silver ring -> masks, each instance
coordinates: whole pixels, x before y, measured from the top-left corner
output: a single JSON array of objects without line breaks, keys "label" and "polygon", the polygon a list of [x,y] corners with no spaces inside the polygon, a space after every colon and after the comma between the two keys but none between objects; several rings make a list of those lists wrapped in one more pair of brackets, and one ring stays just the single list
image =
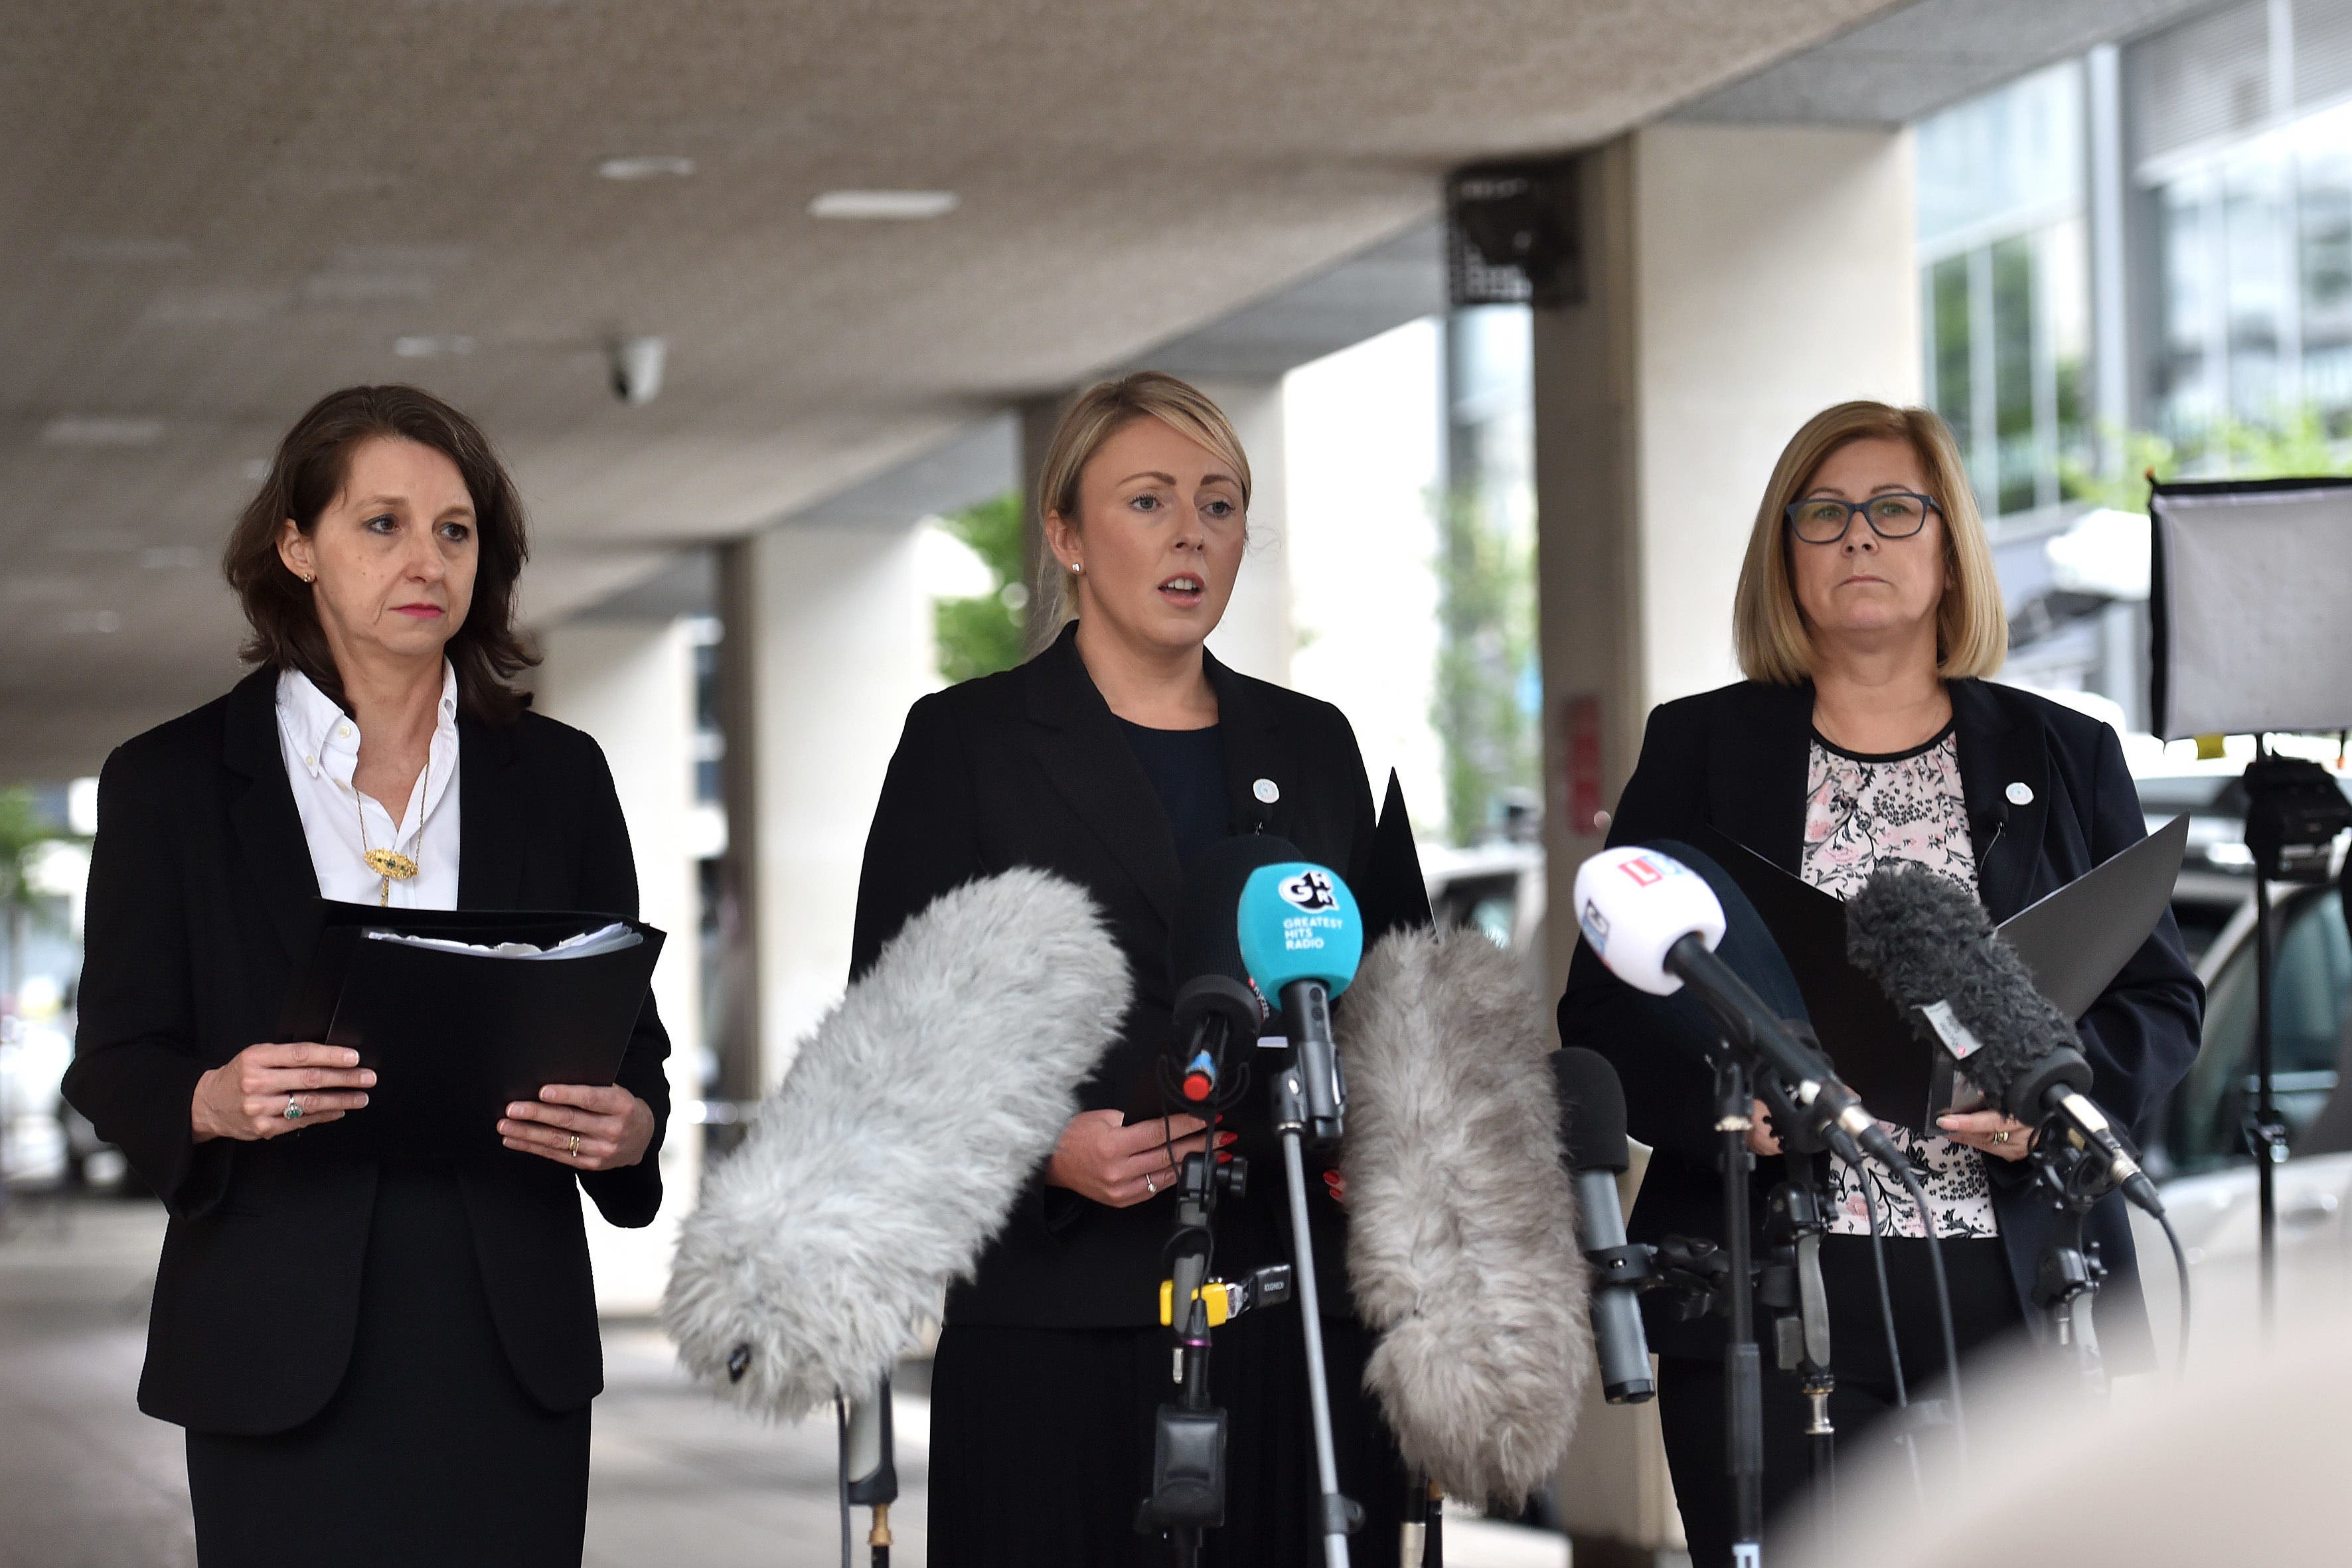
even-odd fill
[{"label": "silver ring", "polygon": [[294,1094],[289,1093],[282,1115],[287,1121],[298,1121],[303,1116],[304,1112]]},{"label": "silver ring", "polygon": [[1147,1173],[1144,1177],[1150,1195],[1156,1196],[1157,1191],[1156,1184],[1150,1174]]}]

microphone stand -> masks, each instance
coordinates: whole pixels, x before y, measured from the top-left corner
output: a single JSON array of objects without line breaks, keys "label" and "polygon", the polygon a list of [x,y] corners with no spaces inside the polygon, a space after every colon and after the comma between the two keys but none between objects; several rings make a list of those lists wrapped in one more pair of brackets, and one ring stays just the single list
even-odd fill
[{"label": "microphone stand", "polygon": [[1302,1131],[1307,1122],[1307,1096],[1302,1070],[1294,1052],[1294,1060],[1275,1076],[1272,1090],[1273,1121],[1282,1142],[1294,1250],[1295,1270],[1307,1364],[1308,1386],[1320,1499],[1319,1518],[1324,1542],[1326,1568],[1349,1568],[1348,1535],[1361,1521],[1361,1510],[1339,1491],[1319,1316],[1319,1303],[1303,1165]]},{"label": "microphone stand", "polygon": [[2040,1334],[2071,1362],[2094,1398],[2103,1398],[2109,1390],[2094,1322],[2095,1300],[2107,1272],[2095,1245],[2086,1247],[2082,1237],[2085,1219],[2096,1204],[2116,1189],[2109,1163],[2053,1115],[2038,1131],[2029,1157],[2038,1180],[2062,1214],[2061,1225],[2039,1260],[2032,1299],[2045,1313]]},{"label": "microphone stand", "polygon": [[[872,1510],[868,1543],[870,1568],[888,1568],[892,1541],[888,1524],[888,1507],[898,1500],[891,1382],[887,1373],[866,1399],[843,1402],[840,1426],[845,1522],[848,1507],[864,1506]],[[845,1538],[845,1566],[848,1556],[848,1542]]]},{"label": "microphone stand", "polygon": [[1752,1125],[1748,1072],[1737,1051],[1719,1052],[1715,1066],[1717,1132],[1720,1140],[1727,1275],[1722,1287],[1730,1321],[1724,1359],[1727,1403],[1727,1471],[1732,1485],[1735,1507],[1734,1568],[1761,1568],[1763,1457],[1760,1361],[1755,1332],[1750,1230],[1750,1179],[1754,1159],[1746,1141]]},{"label": "microphone stand", "polygon": [[1809,1490],[1815,1540],[1833,1542],[1836,1518],[1835,1431],[1828,1405],[1836,1383],[1830,1365],[1831,1342],[1825,1289],[1820,1268],[1821,1238],[1826,1230],[1812,1151],[1784,1141],[1788,1176],[1769,1197],[1765,1223],[1766,1238],[1773,1244],[1771,1260],[1760,1270],[1759,1296],[1774,1312],[1776,1363],[1781,1372],[1797,1373],[1809,1405],[1804,1429],[1809,1456]]},{"label": "microphone stand", "polygon": [[[1141,1534],[1166,1533],[1179,1568],[1196,1568],[1202,1559],[1205,1531],[1225,1523],[1227,1424],[1225,1412],[1210,1403],[1208,1373],[1212,1330],[1246,1310],[1290,1300],[1293,1271],[1289,1264],[1271,1264],[1232,1284],[1209,1278],[1213,1251],[1213,1219],[1220,1194],[1245,1197],[1248,1163],[1238,1155],[1219,1160],[1213,1148],[1186,1155],[1179,1176],[1176,1224],[1166,1250],[1169,1278],[1162,1282],[1161,1321],[1175,1332],[1171,1375],[1178,1395],[1156,1410],[1151,1493],[1137,1507],[1136,1530]],[[1241,1094],[1248,1080],[1245,1070],[1225,1079],[1224,1055],[1231,1033],[1227,1018],[1211,1012],[1202,1022],[1187,1062],[1207,1058],[1205,1092],[1189,1093],[1162,1073],[1171,1104],[1214,1120]]]},{"label": "microphone stand", "polygon": [[2267,734],[2256,734],[2257,754],[2242,774],[2246,799],[2244,843],[2252,853],[2256,918],[2256,983],[2254,1049],[2255,1105],[2242,1123],[2248,1148],[2255,1162],[2259,1211],[2261,1314],[2265,1335],[2274,1327],[2277,1265],[2276,1167],[2289,1157],[2289,1131],[2275,1104],[2273,995],[2277,933],[2269,884],[2273,879],[2298,882],[2326,882],[2334,840],[2352,821],[2352,812],[2333,780],[2316,763],[2280,757],[2269,748]]},{"label": "microphone stand", "polygon": [[1163,1314],[1177,1336],[1172,1375],[1179,1391],[1174,1403],[1160,1405],[1156,1417],[1152,1493],[1138,1508],[1138,1531],[1166,1531],[1179,1568],[1197,1568],[1203,1544],[1203,1531],[1224,1523],[1226,1413],[1211,1405],[1207,1380],[1213,1311],[1204,1291],[1212,1247],[1211,1228],[1222,1173],[1211,1154],[1196,1152],[1185,1156],[1178,1192],[1176,1230],[1169,1247],[1174,1254]]}]

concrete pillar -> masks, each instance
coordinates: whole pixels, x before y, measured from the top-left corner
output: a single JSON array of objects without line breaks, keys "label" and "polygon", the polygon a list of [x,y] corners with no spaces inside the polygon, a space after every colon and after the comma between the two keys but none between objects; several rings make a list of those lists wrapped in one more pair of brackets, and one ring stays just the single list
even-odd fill
[{"label": "concrete pillar", "polygon": [[[1239,437],[1252,467],[1251,542],[1224,617],[1207,645],[1219,658],[1244,674],[1287,685],[1295,640],[1285,539],[1285,447],[1282,390],[1280,381],[1195,381],[1195,384],[1224,411]],[[1045,453],[1067,399],[1065,395],[1034,400],[1022,407],[1023,471],[1028,502],[1024,557],[1031,583],[1045,554],[1037,487]]]},{"label": "concrete pillar", "polygon": [[771,1089],[789,1067],[796,1044],[841,994],[846,979],[863,850],[883,780],[910,703],[938,684],[930,615],[916,574],[916,525],[898,527],[782,525],[726,548],[720,557],[721,685],[726,710],[730,878],[738,906],[732,941],[744,964],[731,993],[739,1039],[757,1046],[736,1053],[744,1095]]},{"label": "concrete pillar", "polygon": [[[1545,690],[1549,974],[1557,995],[1577,936],[1570,899],[1575,868],[1602,842],[1591,814],[1614,807],[1654,704],[1738,679],[1731,641],[1732,594],[1759,501],[1781,447],[1808,416],[1847,397],[1916,402],[1922,379],[1911,140],[1906,131],[1663,124],[1635,132],[1586,155],[1578,189],[1587,296],[1577,305],[1534,312],[1541,653]],[[1582,1563],[1645,1555],[1679,1543],[1652,1406],[1610,1409],[1597,1404],[1587,1414],[1563,1479],[1562,1500]]]},{"label": "concrete pillar", "polygon": [[[604,752],[629,828],[640,889],[641,918],[667,933],[653,982],[655,998],[671,1039],[668,1079],[674,1106],[701,1099],[701,894],[689,827],[694,803],[694,650],[687,622],[578,622],[558,627],[542,639],[545,661],[537,674],[535,708],[594,736]],[[660,1157],[666,1196],[660,1218],[644,1230],[619,1230],[603,1224],[590,1208],[589,1237],[601,1310],[610,1314],[643,1314],[658,1305],[679,1217],[694,1206],[702,1161],[701,1126],[673,1117]]]}]

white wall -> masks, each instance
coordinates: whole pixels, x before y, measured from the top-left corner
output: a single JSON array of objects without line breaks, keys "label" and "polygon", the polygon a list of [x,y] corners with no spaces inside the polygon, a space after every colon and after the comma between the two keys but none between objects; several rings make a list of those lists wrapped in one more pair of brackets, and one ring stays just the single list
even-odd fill
[{"label": "white wall", "polygon": [[[669,1083],[674,1105],[700,1097],[698,1077],[701,1051],[700,895],[689,832],[694,799],[693,724],[694,691],[693,647],[685,623],[609,623],[583,621],[558,627],[541,638],[546,659],[536,678],[536,710],[593,735],[604,752],[629,829],[639,882],[641,919],[667,933],[652,984],[656,1005],[670,1037]],[[695,1205],[701,1161],[701,1128],[673,1118],[660,1158],[665,1191],[662,1213],[654,1225],[640,1230],[615,1230],[586,1205],[600,1309],[609,1314],[647,1313],[658,1303],[679,1218]]]}]

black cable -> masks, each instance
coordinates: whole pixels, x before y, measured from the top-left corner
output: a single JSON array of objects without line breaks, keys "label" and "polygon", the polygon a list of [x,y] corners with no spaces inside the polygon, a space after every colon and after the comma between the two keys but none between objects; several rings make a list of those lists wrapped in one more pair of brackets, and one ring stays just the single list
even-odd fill
[{"label": "black cable", "polygon": [[[1879,1210],[1869,1173],[1858,1165],[1850,1163],[1848,1167],[1858,1182],[1864,1201],[1875,1273],[1882,1324],[1885,1332],[1896,1407],[1900,1412],[1908,1410],[1907,1390],[1904,1373],[1879,1218]],[[1925,1505],[1924,1479],[1919,1467],[1916,1433],[1906,1422],[1900,1423],[1900,1442],[1907,1463],[1915,1498]]]},{"label": "black cable", "polygon": [[2176,1381],[2184,1381],[2190,1342],[2191,1312],[2191,1291],[2189,1267],[2184,1248],[2168,1215],[2156,1216],[2165,1234],[2175,1259],[2179,1289],[2180,1310]]},{"label": "black cable", "polygon": [[1877,1203],[1867,1172],[1855,1171],[1864,1204],[1874,1262],[1882,1324],[1885,1332],[1896,1407],[1908,1408],[1907,1390],[1901,1359],[1898,1333],[1893,1309]]},{"label": "black cable", "polygon": [[1900,1160],[1894,1169],[1916,1205],[1929,1246],[1928,1254],[1937,1293],[1938,1319],[1945,1353],[1956,1441],[1963,1467],[1967,1466],[1969,1455],[1955,1328],[1948,1286],[1937,1233],[1926,1193],[1908,1160]]}]

